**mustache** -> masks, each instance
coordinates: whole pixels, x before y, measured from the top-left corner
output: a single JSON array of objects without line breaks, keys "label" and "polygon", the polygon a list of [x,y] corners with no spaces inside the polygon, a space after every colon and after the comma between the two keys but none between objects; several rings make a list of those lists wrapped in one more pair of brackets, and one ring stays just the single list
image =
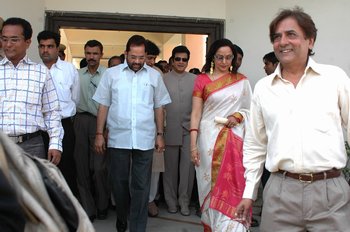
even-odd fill
[{"label": "mustache", "polygon": [[93,61],[97,61],[93,59],[88,59],[90,60],[87,60],[88,62]]}]

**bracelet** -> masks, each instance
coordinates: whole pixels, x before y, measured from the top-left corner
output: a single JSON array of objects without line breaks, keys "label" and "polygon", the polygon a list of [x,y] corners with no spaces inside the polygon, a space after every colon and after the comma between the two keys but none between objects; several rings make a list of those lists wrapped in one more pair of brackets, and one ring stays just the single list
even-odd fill
[{"label": "bracelet", "polygon": [[196,131],[198,133],[199,130],[197,129],[190,129],[189,131],[191,134],[192,131]]},{"label": "bracelet", "polygon": [[165,133],[163,132],[157,132],[157,136],[164,136]]},{"label": "bracelet", "polygon": [[96,135],[103,135],[103,133],[99,132],[97,132]]},{"label": "bracelet", "polygon": [[243,120],[244,119],[242,115],[238,112],[236,112],[230,116],[234,117],[238,124],[240,124]]}]

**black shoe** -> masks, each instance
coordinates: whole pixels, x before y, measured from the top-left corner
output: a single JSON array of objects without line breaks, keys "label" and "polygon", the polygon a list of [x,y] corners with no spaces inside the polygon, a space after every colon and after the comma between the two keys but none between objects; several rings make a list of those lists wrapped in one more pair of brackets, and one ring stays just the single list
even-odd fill
[{"label": "black shoe", "polygon": [[89,218],[92,224],[96,218],[96,215],[92,215],[90,216],[89,217]]},{"label": "black shoe", "polygon": [[259,226],[259,222],[254,218],[252,218],[251,225],[251,227],[258,227]]},{"label": "black shoe", "polygon": [[106,209],[104,210],[98,210],[97,213],[97,219],[100,220],[106,220],[107,218],[108,210]]},{"label": "black shoe", "polygon": [[127,229],[127,222],[125,221],[121,221],[117,219],[116,224],[116,228],[118,232],[125,232]]}]

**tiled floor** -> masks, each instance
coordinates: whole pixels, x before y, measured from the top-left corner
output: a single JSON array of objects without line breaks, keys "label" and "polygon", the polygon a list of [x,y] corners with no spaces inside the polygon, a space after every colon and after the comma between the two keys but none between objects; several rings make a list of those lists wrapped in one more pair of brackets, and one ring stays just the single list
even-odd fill
[{"label": "tiled floor", "polygon": [[[179,212],[176,214],[171,214],[167,212],[165,203],[159,203],[160,212],[158,216],[154,218],[148,217],[147,232],[200,232],[204,230],[200,223],[200,219],[195,213],[195,209],[191,208],[191,216],[182,216]],[[110,211],[107,220],[95,220],[94,225],[96,232],[116,232],[115,223],[116,219],[114,211]],[[258,215],[260,211],[260,205],[258,200],[253,210],[254,216],[260,222],[260,218]],[[254,228],[250,228],[252,232],[259,232],[258,226]]]}]

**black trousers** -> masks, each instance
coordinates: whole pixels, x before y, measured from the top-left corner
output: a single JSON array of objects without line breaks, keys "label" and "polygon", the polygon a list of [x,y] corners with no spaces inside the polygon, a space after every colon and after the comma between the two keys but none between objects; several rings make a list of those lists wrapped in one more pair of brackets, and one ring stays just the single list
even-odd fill
[{"label": "black trousers", "polygon": [[[62,125],[64,130],[64,135],[62,143],[63,151],[61,155],[61,160],[58,166],[64,177],[73,194],[78,197],[77,177],[76,173],[76,169],[74,157],[75,135],[72,118],[66,118],[61,120]],[[49,137],[46,131],[42,133],[45,146],[46,153],[47,153],[49,144]]]}]

